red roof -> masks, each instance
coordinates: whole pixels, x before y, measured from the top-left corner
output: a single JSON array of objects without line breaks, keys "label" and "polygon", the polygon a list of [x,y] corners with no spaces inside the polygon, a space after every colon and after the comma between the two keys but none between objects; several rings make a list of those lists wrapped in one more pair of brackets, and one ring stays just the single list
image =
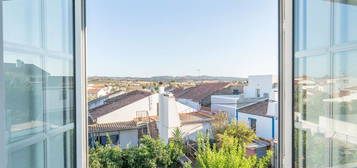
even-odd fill
[{"label": "red roof", "polygon": [[107,123],[99,124],[89,125],[88,128],[88,132],[91,133],[97,133],[110,132],[122,130],[135,129],[137,129],[138,128],[136,122],[134,121],[127,121],[123,122],[119,122]]},{"label": "red roof", "polygon": [[97,94],[100,89],[88,89],[88,93],[91,94]]},{"label": "red roof", "polygon": [[107,86],[101,85],[95,85],[90,87],[93,87],[91,88],[100,89],[105,88]]},{"label": "red roof", "polygon": [[266,100],[259,102],[246,107],[244,107],[240,109],[239,108],[239,112],[251,114],[256,115],[262,116],[266,116],[270,117],[272,116],[267,115],[268,109],[269,100]]},{"label": "red roof", "polygon": [[182,94],[175,96],[178,98],[189,99],[193,101],[198,102],[209,96],[222,89],[228,86],[230,84],[225,82],[221,82],[219,83],[204,83],[199,85],[195,87],[189,88],[184,90]]}]

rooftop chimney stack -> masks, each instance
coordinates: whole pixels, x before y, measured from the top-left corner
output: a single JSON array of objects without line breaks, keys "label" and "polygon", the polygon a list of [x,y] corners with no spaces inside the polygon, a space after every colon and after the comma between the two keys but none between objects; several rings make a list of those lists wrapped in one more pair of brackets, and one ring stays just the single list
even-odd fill
[{"label": "rooftop chimney stack", "polygon": [[161,93],[160,91],[159,104],[159,130],[160,138],[165,142],[163,143],[167,144],[169,139],[172,135],[173,130],[181,125],[181,120],[180,122],[179,114],[176,107],[176,101],[174,96],[170,93]]},{"label": "rooftop chimney stack", "polygon": [[162,82],[159,82],[159,88],[158,86],[159,91],[159,94],[164,94],[165,92],[165,87],[164,87]]}]

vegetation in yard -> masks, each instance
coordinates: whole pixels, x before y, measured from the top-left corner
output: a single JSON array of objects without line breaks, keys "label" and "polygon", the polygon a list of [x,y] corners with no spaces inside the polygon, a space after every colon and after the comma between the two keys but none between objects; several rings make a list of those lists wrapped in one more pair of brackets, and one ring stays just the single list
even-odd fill
[{"label": "vegetation in yard", "polygon": [[222,142],[220,147],[217,147],[216,144],[211,145],[208,138],[209,137],[205,138],[201,135],[198,139],[198,151],[196,155],[196,158],[198,162],[198,166],[202,168],[263,168],[267,167],[270,163],[270,158],[272,157],[272,153],[270,150],[264,158],[258,159],[255,155],[251,156],[247,156],[246,152],[246,148],[244,144],[239,143],[239,139],[233,137],[225,133],[221,138]]},{"label": "vegetation in yard", "polygon": [[174,167],[178,167],[179,160],[183,155],[182,147],[181,149],[182,144],[177,144],[173,141],[171,141],[166,145],[158,139],[154,139],[148,136],[144,136],[140,141],[140,145],[138,147],[134,147],[123,150],[116,146],[112,146],[108,143],[107,145],[102,146],[98,144],[95,148],[91,148],[89,152],[89,162],[90,168],[116,168],[120,167],[141,168]]},{"label": "vegetation in yard", "polygon": [[[108,144],[103,146],[97,144],[95,148],[90,148],[89,155],[90,168],[115,168],[119,167],[142,168],[174,168],[179,167],[190,168],[191,164],[187,162],[183,166],[180,162],[180,160],[187,151],[181,130],[177,128],[172,133],[172,137],[166,146],[160,139],[154,139],[148,136],[144,136],[140,141],[140,145],[138,147],[134,147],[122,150],[117,146],[112,146],[109,136],[107,137],[108,141]],[[269,150],[267,156],[259,159],[254,155],[248,156],[246,152],[246,145],[252,142],[256,137],[255,133],[245,124],[233,122],[231,124],[217,125],[221,128],[213,127],[216,131],[216,137],[218,138],[214,144],[210,140],[208,134],[206,138],[201,134],[198,135],[197,144],[198,148],[195,154],[196,163],[194,167],[209,168],[233,168],[237,167],[242,168],[266,168],[270,163],[270,159],[273,153]]]}]

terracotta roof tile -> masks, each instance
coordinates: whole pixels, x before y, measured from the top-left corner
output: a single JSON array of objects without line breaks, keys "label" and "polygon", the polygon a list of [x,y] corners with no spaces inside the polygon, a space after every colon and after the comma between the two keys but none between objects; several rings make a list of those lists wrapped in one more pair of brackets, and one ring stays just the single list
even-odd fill
[{"label": "terracotta roof tile", "polygon": [[182,94],[175,96],[178,98],[189,99],[193,101],[198,102],[209,96],[213,94],[217,91],[226,87],[230,84],[225,82],[221,82],[219,83],[204,83],[199,85],[195,87],[189,88],[184,90]]},{"label": "terracotta roof tile", "polygon": [[88,132],[91,133],[97,133],[110,132],[124,130],[132,129],[136,129],[138,128],[136,122],[134,121],[128,121],[124,122],[117,122],[109,123],[99,124],[89,125],[88,128]]},{"label": "terracotta roof tile", "polygon": [[268,109],[269,100],[263,100],[265,101],[258,102],[258,103],[247,106],[240,109],[239,108],[239,112],[251,114],[256,115],[262,116],[266,116],[270,117],[272,116],[267,115]]},{"label": "terracotta roof tile", "polygon": [[88,93],[90,94],[94,94],[99,93],[97,92],[101,89],[88,89]]}]

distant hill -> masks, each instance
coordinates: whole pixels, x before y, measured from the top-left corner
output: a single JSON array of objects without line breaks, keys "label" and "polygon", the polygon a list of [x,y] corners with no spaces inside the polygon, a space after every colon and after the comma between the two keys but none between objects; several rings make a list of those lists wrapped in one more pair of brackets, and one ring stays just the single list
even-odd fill
[{"label": "distant hill", "polygon": [[99,76],[95,76],[89,77],[89,81],[100,80],[137,80],[156,81],[161,81],[166,82],[175,81],[179,82],[190,81],[198,81],[209,80],[214,81],[212,80],[221,81],[230,81],[228,82],[235,81],[246,81],[247,79],[248,78],[234,77],[214,76],[205,76],[207,75],[199,76],[191,76],[187,75],[189,76],[163,76],[143,77],[115,77]]}]

